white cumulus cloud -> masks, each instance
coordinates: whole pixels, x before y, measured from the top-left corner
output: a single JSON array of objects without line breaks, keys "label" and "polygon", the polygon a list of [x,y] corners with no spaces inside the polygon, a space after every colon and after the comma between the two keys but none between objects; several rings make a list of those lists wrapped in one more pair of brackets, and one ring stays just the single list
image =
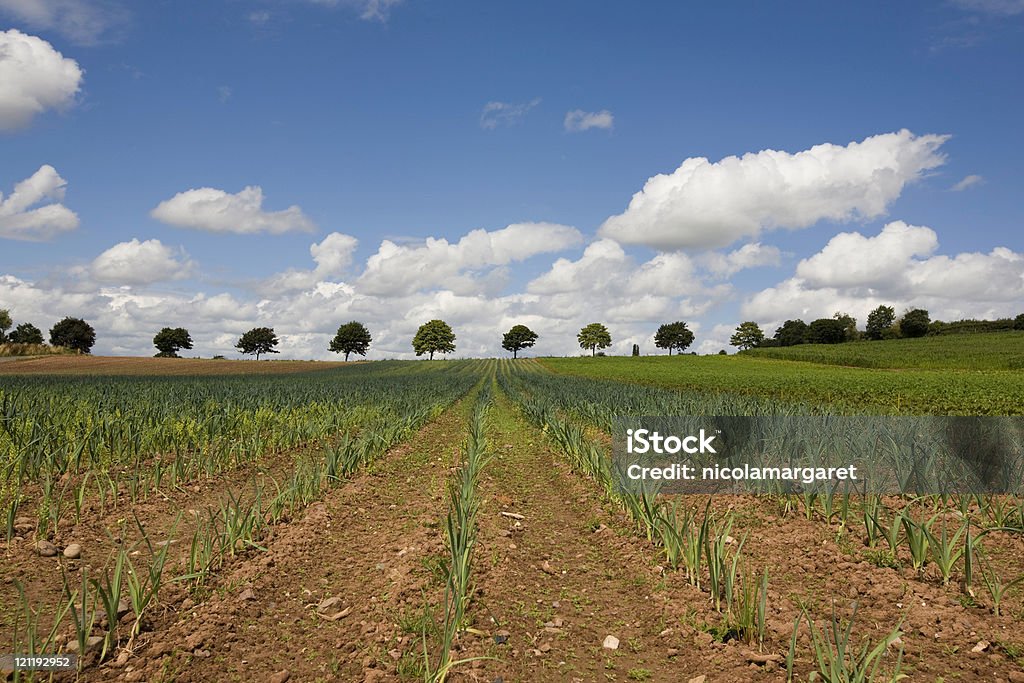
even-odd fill
[{"label": "white cumulus cloud", "polygon": [[120,285],[144,285],[162,281],[182,279],[187,277],[193,272],[194,264],[183,249],[176,249],[166,246],[156,239],[142,241],[135,238],[129,241],[116,244],[99,255],[92,263],[88,272],[96,282]]},{"label": "white cumulus cloud", "polygon": [[65,57],[46,41],[38,37],[25,34],[15,29],[0,32],[0,130],[15,130],[28,125],[36,115],[50,109],[65,109],[73,105],[82,82],[83,72],[76,61]]},{"label": "white cumulus cloud", "polygon": [[895,285],[906,276],[906,269],[914,257],[929,256],[938,246],[938,237],[931,228],[909,225],[901,220],[886,224],[877,236],[867,237],[857,232],[841,233],[832,238],[821,251],[801,261],[795,273],[813,287],[867,287],[878,288]]},{"label": "white cumulus cloud", "polygon": [[27,240],[35,241],[48,239],[59,233],[73,230],[79,226],[78,216],[62,204],[67,183],[51,165],[43,165],[30,177],[16,184],[12,193],[5,198],[0,192],[0,238]]},{"label": "white cumulus cloud", "polygon": [[743,318],[776,325],[786,319],[801,318],[806,321],[844,311],[857,317],[862,327],[867,313],[879,305],[892,305],[899,311],[912,307],[922,307],[930,311],[932,318],[950,320],[966,317],[989,318],[1015,315],[1024,296],[1024,255],[999,246],[986,253],[970,252],[951,255],[934,254],[939,245],[936,233],[928,227],[908,225],[900,220],[886,225],[878,235],[868,237],[855,232],[836,235],[821,251],[798,263],[795,276],[751,296],[740,306]]},{"label": "white cumulus cloud", "polygon": [[300,207],[294,205],[280,211],[263,211],[263,189],[258,186],[248,186],[236,194],[230,194],[222,190],[206,187],[184,191],[161,203],[150,213],[154,218],[166,224],[215,232],[250,234],[266,232],[276,234],[294,231],[312,231],[316,228],[312,220],[304,214]]},{"label": "white cumulus cloud", "polygon": [[321,242],[311,245],[310,253],[317,267],[308,271],[292,269],[275,275],[262,284],[261,290],[269,294],[306,289],[325,279],[344,273],[351,264],[354,251],[359,241],[354,237],[337,232],[327,235]]},{"label": "white cumulus cloud", "polygon": [[580,132],[592,129],[600,129],[609,130],[613,128],[614,122],[614,116],[609,110],[602,110],[598,112],[588,112],[578,109],[566,113],[563,124],[566,131],[571,132]]},{"label": "white cumulus cloud", "polygon": [[725,158],[713,163],[704,158],[689,158],[673,173],[654,176],[634,195],[625,212],[607,219],[598,233],[626,244],[642,244],[661,249],[724,247],[743,237],[755,238],[764,230],[806,228],[822,220],[843,221],[880,217],[907,185],[945,161],[938,149],[949,137],[941,135],[916,136],[906,130],[894,133],[873,136],[845,147],[826,143],[794,154],[772,150]]},{"label": "white cumulus cloud", "polygon": [[474,289],[476,284],[474,276],[482,271],[520,261],[542,253],[557,252],[579,244],[583,238],[574,227],[549,223],[516,223],[496,231],[473,230],[453,244],[444,239],[429,238],[421,245],[405,246],[386,240],[382,242],[377,252],[368,259],[365,270],[358,281],[360,290],[375,295],[408,294],[416,290],[444,286],[451,289]]}]

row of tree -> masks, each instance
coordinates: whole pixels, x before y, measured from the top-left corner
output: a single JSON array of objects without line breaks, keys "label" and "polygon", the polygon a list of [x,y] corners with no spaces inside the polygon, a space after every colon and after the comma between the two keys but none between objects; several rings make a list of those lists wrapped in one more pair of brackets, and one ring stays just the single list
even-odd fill
[{"label": "row of tree", "polygon": [[[930,333],[941,333],[944,329],[957,326],[931,320],[928,310],[917,308],[908,310],[898,320],[893,306],[880,305],[868,314],[864,331],[858,330],[856,318],[838,311],[832,318],[817,319],[808,324],[799,319],[785,321],[775,332],[773,337],[767,338],[757,323],[750,321],[739,324],[729,343],[743,350],[757,347],[790,346],[806,343],[825,344],[834,344],[862,339],[873,340],[922,337]],[[1024,330],[1024,313],[1011,320],[995,321],[962,321],[973,323],[972,329],[1009,329]]]},{"label": "row of tree", "polygon": [[[67,317],[54,325],[49,332],[49,343],[54,346],[66,347],[87,354],[95,343],[96,335],[91,325],[78,318]],[[26,322],[18,324],[13,331],[7,333],[13,325],[13,321],[8,310],[0,309],[0,343],[40,345],[45,343],[42,331],[33,324]]]},{"label": "row of tree", "polygon": [[[882,305],[869,312],[864,332],[858,331],[856,318],[838,311],[832,318],[817,319],[808,324],[799,319],[786,321],[768,338],[756,322],[749,321],[739,324],[729,343],[742,350],[759,347],[796,345],[806,343],[832,344],[861,339],[876,340],[903,337],[920,337],[950,324],[931,321],[928,311],[916,308],[907,311],[897,320],[894,307]],[[412,346],[417,356],[428,355],[432,360],[435,353],[447,354],[455,351],[455,333],[447,322],[435,319],[421,325],[412,340]],[[83,319],[66,317],[51,328],[49,336],[50,344],[89,353],[96,340],[95,329]],[[344,354],[347,362],[351,354],[366,356],[373,337],[363,322],[351,321],[340,326],[329,346],[330,351]],[[279,340],[272,327],[256,327],[243,334],[234,347],[244,354],[259,356],[277,352]],[[695,337],[685,321],[662,324],[654,336],[655,347],[681,353],[693,343]],[[180,350],[193,348],[193,341],[187,329],[164,327],[153,337],[157,357],[177,358]],[[8,333],[13,324],[9,311],[0,308],[0,343],[44,344],[42,331],[30,323],[22,323]],[[579,347],[595,354],[612,345],[612,336],[603,323],[592,323],[582,328],[577,336]],[[517,324],[503,335],[501,345],[517,359],[518,352],[534,345],[540,336],[525,325]],[[1012,320],[1006,319],[1003,326],[1024,331],[1024,313]],[[634,344],[633,355],[639,355],[639,346]],[[967,321],[980,325],[989,321]]]}]

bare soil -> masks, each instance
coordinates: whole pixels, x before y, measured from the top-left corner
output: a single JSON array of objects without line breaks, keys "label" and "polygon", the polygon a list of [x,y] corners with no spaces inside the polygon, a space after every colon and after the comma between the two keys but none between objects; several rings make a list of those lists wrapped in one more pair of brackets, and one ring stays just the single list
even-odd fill
[{"label": "bare soil", "polygon": [[84,355],[57,355],[53,356],[17,358],[13,357],[0,359],[0,374],[103,375],[134,375],[193,376],[249,374],[281,374],[307,372],[351,365],[362,361],[343,362],[327,361],[279,360],[248,360],[177,358],[113,357]]}]

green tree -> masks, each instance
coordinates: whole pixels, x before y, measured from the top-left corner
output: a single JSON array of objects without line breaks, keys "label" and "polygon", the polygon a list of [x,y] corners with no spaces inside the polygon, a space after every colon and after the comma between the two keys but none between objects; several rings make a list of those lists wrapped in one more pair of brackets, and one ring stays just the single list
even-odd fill
[{"label": "green tree", "polygon": [[921,309],[911,309],[905,313],[900,322],[900,328],[901,334],[905,337],[922,337],[926,335],[929,329],[930,320],[930,316],[927,310]]},{"label": "green tree", "polygon": [[799,319],[785,321],[782,326],[776,329],[774,337],[779,346],[789,346],[801,344],[805,342],[808,328],[807,324]]},{"label": "green tree", "polygon": [[806,342],[818,344],[836,344],[845,341],[846,337],[846,326],[843,321],[833,318],[822,318],[814,321],[808,326],[805,338]]},{"label": "green tree", "polygon": [[893,307],[881,305],[869,313],[866,320],[865,335],[868,339],[875,340],[880,340],[893,325],[895,321],[895,311]]},{"label": "green tree", "polygon": [[336,353],[344,353],[346,363],[353,352],[364,357],[372,341],[372,337],[369,331],[363,323],[356,321],[353,321],[340,325],[335,336],[329,346],[329,350]]},{"label": "green tree", "polygon": [[1024,313],[1022,313],[1017,315],[1014,319],[1014,330],[1024,330]]},{"label": "green tree", "polygon": [[657,331],[654,338],[656,347],[668,350],[670,357],[672,354],[672,350],[676,349],[681,352],[691,345],[694,340],[694,335],[685,322],[679,321],[661,325]]},{"label": "green tree", "polygon": [[502,348],[513,353],[513,357],[517,358],[518,351],[528,347],[532,347],[538,338],[538,335],[525,325],[517,324],[503,335],[502,344]]},{"label": "green tree", "polygon": [[4,343],[6,340],[6,331],[12,326],[13,322],[8,310],[4,309],[0,309],[0,343]]},{"label": "green tree", "polygon": [[844,329],[844,341],[855,341],[859,335],[857,328],[856,319],[848,314],[841,312],[836,312],[833,317],[836,320],[842,322]]},{"label": "green tree", "polygon": [[632,356],[634,357],[638,357],[640,356],[640,352],[639,345],[635,343],[634,342],[632,349]]},{"label": "green tree", "polygon": [[261,354],[266,353],[279,353],[275,348],[279,342],[273,328],[263,327],[258,327],[250,330],[243,334],[236,345],[236,347],[241,353],[251,355],[255,354],[257,362]]},{"label": "green tree", "polygon": [[601,349],[609,347],[612,342],[610,334],[607,328],[602,323],[592,323],[581,329],[577,336],[578,341],[581,348],[592,350],[592,356],[596,356],[597,349]]},{"label": "green tree", "polygon": [[765,341],[765,335],[757,323],[752,321],[748,321],[740,324],[730,339],[730,344],[737,347],[741,350],[745,350],[759,346]]},{"label": "green tree", "polygon": [[176,328],[164,327],[153,337],[153,342],[158,351],[156,357],[178,358],[178,351],[182,349],[193,349],[193,341],[188,331],[184,328],[180,327]]},{"label": "green tree", "polygon": [[32,324],[26,322],[18,325],[16,329],[9,335],[8,339],[11,343],[24,344],[33,344],[42,345],[45,341],[41,330]]},{"label": "green tree", "polygon": [[431,361],[435,352],[446,354],[455,351],[455,334],[450,326],[444,321],[435,319],[421,325],[412,341],[412,345],[417,356],[428,353]]},{"label": "green tree", "polygon": [[71,317],[67,317],[54,325],[50,331],[50,343],[55,346],[59,346],[76,350],[82,353],[89,353],[96,340],[95,329],[84,320]]}]

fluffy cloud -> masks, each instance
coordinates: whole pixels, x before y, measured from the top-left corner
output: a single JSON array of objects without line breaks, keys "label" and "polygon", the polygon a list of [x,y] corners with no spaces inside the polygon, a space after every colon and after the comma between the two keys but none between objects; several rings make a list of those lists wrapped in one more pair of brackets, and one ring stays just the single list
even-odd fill
[{"label": "fluffy cloud", "polygon": [[315,286],[317,282],[344,273],[351,263],[354,251],[358,244],[358,240],[351,236],[336,232],[328,235],[319,243],[314,243],[310,248],[310,253],[317,266],[310,270],[289,270],[272,277],[261,286],[261,290],[268,295],[305,289]]},{"label": "fluffy cloud", "polygon": [[497,101],[488,102],[482,110],[479,122],[480,127],[487,130],[492,130],[500,126],[509,126],[518,123],[527,113],[541,102],[540,97],[525,103],[509,103]]},{"label": "fluffy cloud", "polygon": [[236,194],[230,194],[221,190],[207,187],[188,190],[160,203],[151,213],[154,218],[166,224],[215,232],[250,234],[265,232],[279,234],[291,231],[314,231],[314,222],[306,216],[298,206],[291,206],[284,210],[273,212],[263,210],[263,192],[260,186],[248,186]]},{"label": "fluffy cloud", "polygon": [[83,72],[76,61],[64,56],[43,39],[12,29],[0,33],[0,130],[14,130],[28,125],[35,116],[49,109],[63,109],[72,105],[80,88]]},{"label": "fluffy cloud", "polygon": [[[46,240],[59,233],[73,230],[79,226],[79,219],[75,213],[60,203],[64,198],[66,182],[51,165],[43,165],[30,177],[16,184],[13,191],[5,200],[0,192],[0,238],[27,240]],[[35,206],[49,199],[51,203]]]},{"label": "fluffy cloud", "polygon": [[602,129],[609,130],[613,128],[614,118],[611,112],[607,110],[602,110],[598,112],[587,112],[577,109],[566,113],[563,124],[566,131],[571,132],[580,132],[592,129]]},{"label": "fluffy cloud", "polygon": [[118,243],[98,256],[89,267],[89,273],[94,280],[101,283],[121,285],[144,285],[162,281],[182,279],[188,277],[194,268],[194,264],[182,249],[173,249],[164,245],[158,240],[154,239],[141,242],[136,238],[130,241]]},{"label": "fluffy cloud", "polygon": [[916,136],[905,130],[896,133],[877,135],[844,147],[825,143],[794,154],[771,150],[710,162],[705,158],[689,158],[672,174],[650,177],[642,190],[634,195],[625,212],[607,219],[598,233],[626,244],[642,244],[662,249],[725,247],[743,237],[757,237],[763,230],[806,228],[821,220],[844,221],[879,217],[901,193],[905,185],[921,177],[923,173],[945,162],[938,149],[949,137],[938,135]]},{"label": "fluffy cloud", "polygon": [[726,254],[715,252],[710,252],[703,255],[703,260],[707,268],[717,277],[728,277],[744,269],[766,266],[778,266],[781,260],[781,253],[776,247],[763,245],[759,243],[750,243]]},{"label": "fluffy cloud", "polygon": [[504,266],[543,253],[558,252],[579,244],[583,238],[575,228],[551,223],[517,223],[496,231],[474,230],[464,236],[456,243],[450,243],[445,239],[428,238],[424,244],[415,246],[402,246],[387,240],[382,242],[377,252],[368,259],[365,270],[357,283],[361,291],[374,295],[392,296],[443,286],[450,289],[474,290],[478,287],[477,276],[482,269],[497,275],[496,285],[503,284],[502,271],[491,271],[494,266]]},{"label": "fluffy cloud", "polygon": [[805,320],[830,316],[838,310],[851,313],[863,323],[868,312],[879,305],[893,305],[899,311],[916,305],[928,309],[933,318],[996,317],[1018,314],[1019,303],[1024,297],[1024,255],[1000,246],[987,253],[963,253],[952,256],[934,254],[938,247],[937,235],[930,228],[910,225],[898,221],[887,224],[874,238],[856,233],[842,233],[834,237],[821,251],[798,264],[795,276],[750,297],[740,308],[743,318],[776,324],[786,319],[799,317]]},{"label": "fluffy cloud", "polygon": [[888,223],[877,236],[867,237],[855,232],[839,234],[832,238],[822,250],[798,264],[796,274],[813,287],[863,287],[876,288],[895,287],[906,278],[906,272],[914,257],[930,255],[938,246],[937,234],[929,228],[909,225],[901,221]]}]

